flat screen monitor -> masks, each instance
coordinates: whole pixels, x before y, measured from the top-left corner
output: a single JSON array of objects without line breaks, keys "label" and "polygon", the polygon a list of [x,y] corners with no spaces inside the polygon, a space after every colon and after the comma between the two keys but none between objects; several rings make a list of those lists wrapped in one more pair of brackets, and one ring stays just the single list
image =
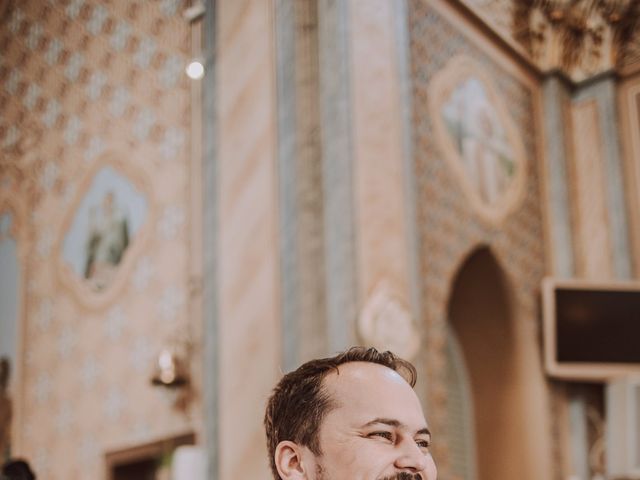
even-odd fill
[{"label": "flat screen monitor", "polygon": [[640,282],[595,283],[586,281],[547,279],[543,281],[544,350],[546,371],[553,377],[583,381],[604,381],[623,375],[640,373]]}]

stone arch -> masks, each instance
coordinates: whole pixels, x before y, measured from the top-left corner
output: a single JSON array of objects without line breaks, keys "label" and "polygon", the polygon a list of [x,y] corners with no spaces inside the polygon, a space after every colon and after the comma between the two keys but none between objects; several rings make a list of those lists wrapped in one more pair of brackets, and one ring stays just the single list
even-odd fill
[{"label": "stone arch", "polygon": [[[528,441],[523,419],[527,412],[523,400],[525,393],[523,387],[524,381],[520,365],[514,307],[513,291],[503,268],[491,249],[483,245],[472,251],[465,259],[453,279],[447,307],[450,341],[458,343],[463,365],[457,367],[465,371],[466,375],[450,376],[448,389],[451,393],[468,391],[471,398],[459,403],[465,412],[449,411],[450,423],[458,422],[467,436],[472,438],[472,447],[463,448],[459,445],[452,444],[453,469],[460,470],[460,476],[466,480],[508,480],[528,477],[527,445]],[[467,380],[467,386],[454,383]]]}]

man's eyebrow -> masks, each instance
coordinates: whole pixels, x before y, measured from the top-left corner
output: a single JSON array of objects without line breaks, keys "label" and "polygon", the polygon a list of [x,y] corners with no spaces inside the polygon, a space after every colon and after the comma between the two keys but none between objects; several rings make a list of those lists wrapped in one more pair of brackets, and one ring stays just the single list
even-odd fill
[{"label": "man's eyebrow", "polygon": [[[406,425],[399,421],[395,419],[383,418],[377,418],[367,423],[362,427],[368,427],[377,424],[382,424],[397,428],[403,428],[407,429]],[[426,426],[416,432],[416,435],[423,435],[421,434],[432,436],[430,431]]]},{"label": "man's eyebrow", "polygon": [[375,419],[369,422],[362,426],[367,427],[376,424],[383,424],[394,427],[403,427],[404,425],[399,421],[394,419],[384,418],[375,418]]}]

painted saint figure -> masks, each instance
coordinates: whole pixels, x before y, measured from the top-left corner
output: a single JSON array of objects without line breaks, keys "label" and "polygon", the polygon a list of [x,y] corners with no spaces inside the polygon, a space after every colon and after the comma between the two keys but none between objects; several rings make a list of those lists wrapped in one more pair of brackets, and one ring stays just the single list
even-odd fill
[{"label": "painted saint figure", "polygon": [[471,179],[482,200],[488,205],[494,205],[499,201],[501,196],[506,189],[513,171],[513,162],[511,158],[511,152],[507,145],[497,133],[489,107],[485,105],[478,105],[476,110],[474,134],[464,139],[463,147],[461,152]]},{"label": "painted saint figure", "polygon": [[84,274],[85,278],[90,281],[95,290],[101,290],[108,286],[112,279],[125,251],[129,244],[129,232],[127,216],[123,210],[118,207],[113,191],[107,191],[104,196],[101,205],[92,207],[89,213],[90,217],[89,228],[86,250],[86,264]]},{"label": "painted saint figure", "polygon": [[515,173],[516,166],[513,149],[508,140],[506,129],[499,119],[497,111],[490,101],[485,88],[480,81],[474,78],[469,78],[452,92],[442,108],[442,116],[453,144],[458,153],[468,181],[482,203],[490,207],[497,207],[507,191]]}]

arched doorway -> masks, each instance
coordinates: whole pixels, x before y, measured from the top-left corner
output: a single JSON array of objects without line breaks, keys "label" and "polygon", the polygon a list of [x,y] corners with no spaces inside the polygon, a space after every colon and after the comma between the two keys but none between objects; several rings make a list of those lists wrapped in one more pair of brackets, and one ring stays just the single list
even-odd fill
[{"label": "arched doorway", "polygon": [[525,412],[523,407],[521,382],[515,337],[510,291],[504,274],[493,254],[488,248],[481,248],[472,253],[463,264],[454,280],[448,305],[449,331],[450,335],[449,362],[457,363],[456,371],[465,373],[449,376],[449,391],[452,398],[463,397],[457,403],[458,409],[449,409],[450,425],[458,425],[458,436],[465,435],[473,441],[460,443],[452,442],[453,466],[465,480],[508,480],[528,478],[530,473],[526,459],[526,433],[523,422]]}]

